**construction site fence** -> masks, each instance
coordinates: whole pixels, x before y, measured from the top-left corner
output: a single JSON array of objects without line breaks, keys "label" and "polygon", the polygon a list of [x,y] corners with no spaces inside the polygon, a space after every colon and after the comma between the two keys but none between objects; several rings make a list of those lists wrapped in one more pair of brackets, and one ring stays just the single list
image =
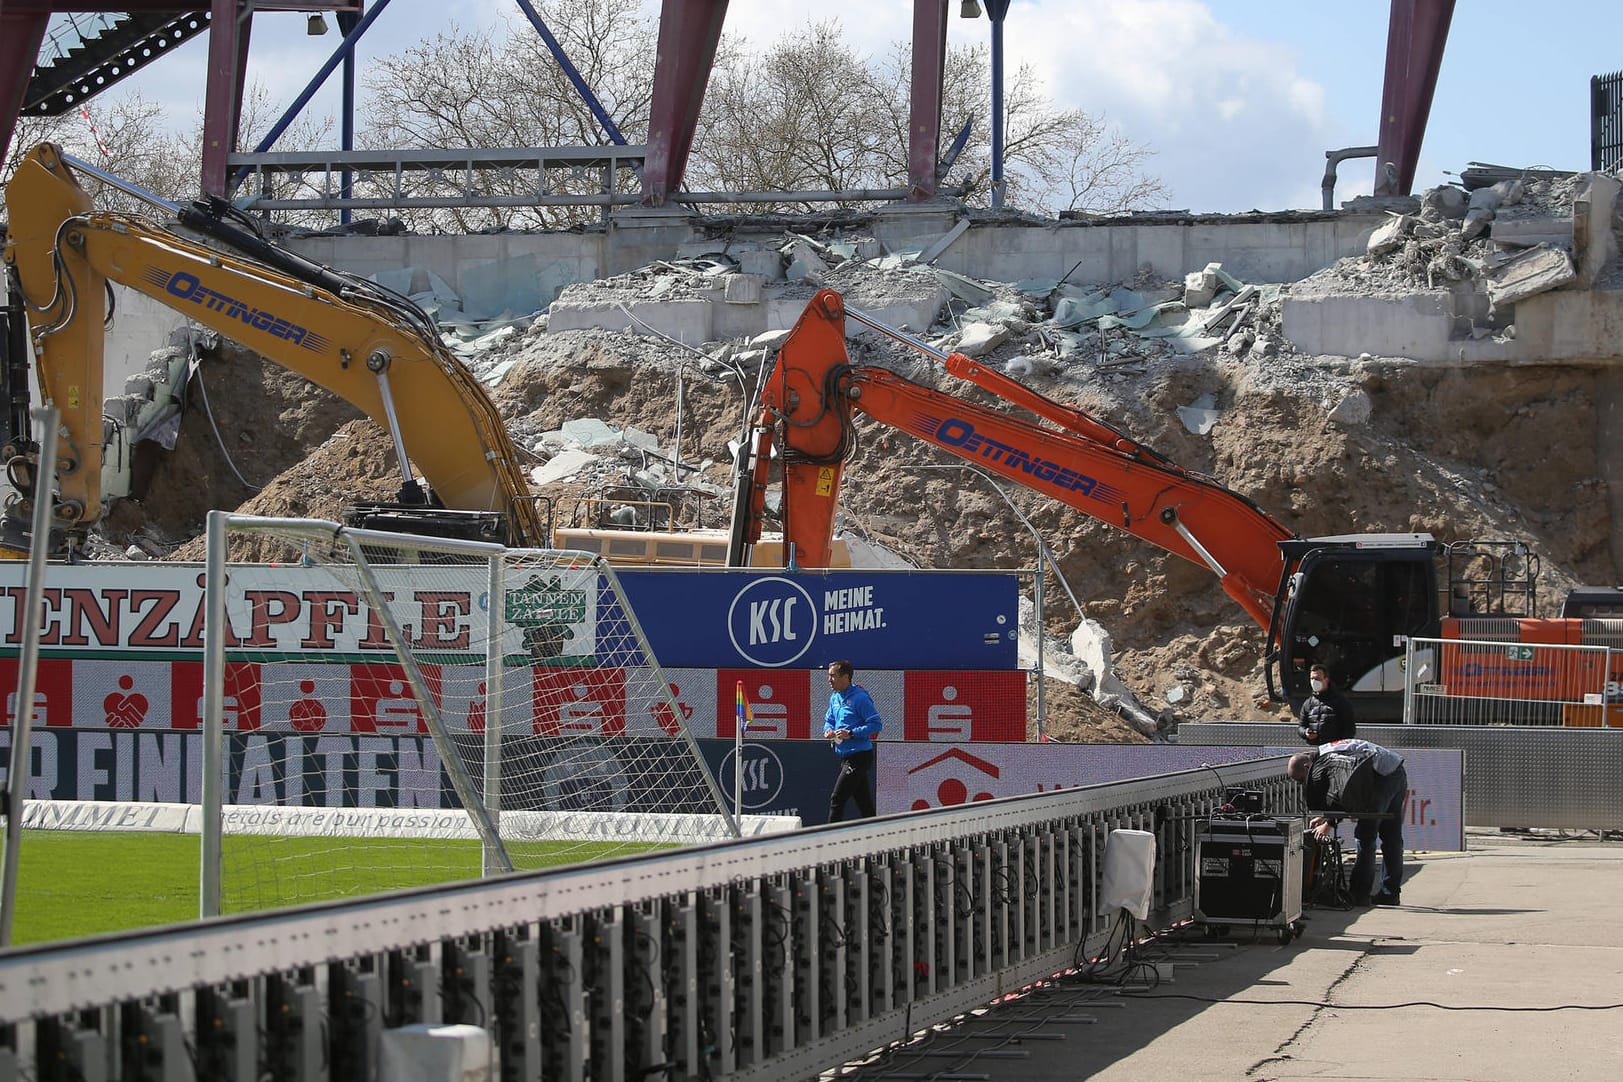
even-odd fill
[{"label": "construction site fence", "polygon": [[1011,798],[422,890],[198,922],[0,952],[0,1077],[40,1079],[378,1079],[381,1048],[430,1024],[456,1025],[489,1035],[499,1079],[808,1078],[1091,960],[1117,940],[1123,913],[1101,901],[1107,838],[1120,828],[1148,832],[1156,841],[1148,926],[1167,927],[1192,914],[1194,834],[1236,788],[1258,791],[1272,814],[1300,814],[1298,787],[1284,779],[1281,758],[1262,758],[1118,783]]},{"label": "construction site fence", "polygon": [[1556,726],[1580,728],[1623,727],[1623,703],[1616,666],[1623,665],[1623,652],[1601,645],[1566,645],[1498,641],[1413,638],[1407,642],[1403,718],[1406,724],[1435,725]]},{"label": "construction site fence", "polygon": [[[1542,829],[1610,832],[1623,829],[1623,804],[1616,799],[1623,786],[1623,730],[1585,727],[1485,725],[1357,725],[1357,737],[1400,751],[1406,748],[1458,749],[1464,753],[1463,805],[1465,826],[1507,829]],[[1287,748],[1304,746],[1293,722],[1216,721],[1181,724],[1176,732],[1179,744]]]}]

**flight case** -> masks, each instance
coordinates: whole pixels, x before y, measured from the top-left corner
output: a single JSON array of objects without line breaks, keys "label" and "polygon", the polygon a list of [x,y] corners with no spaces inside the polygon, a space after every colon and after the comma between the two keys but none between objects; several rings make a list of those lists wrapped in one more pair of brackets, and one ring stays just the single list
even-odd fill
[{"label": "flight case", "polygon": [[1255,814],[1238,814],[1231,817],[1217,816],[1197,824],[1195,842],[1195,872],[1194,921],[1205,927],[1209,935],[1226,935],[1231,928],[1270,929],[1283,944],[1302,933],[1303,820]]}]

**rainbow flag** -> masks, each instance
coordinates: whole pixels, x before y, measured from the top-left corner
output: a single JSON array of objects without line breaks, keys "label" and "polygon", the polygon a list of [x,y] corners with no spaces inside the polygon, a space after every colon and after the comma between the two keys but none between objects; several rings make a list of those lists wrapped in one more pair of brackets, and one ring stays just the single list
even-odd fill
[{"label": "rainbow flag", "polygon": [[752,709],[745,695],[743,681],[738,681],[736,685],[735,698],[736,722],[738,732],[747,733],[753,720]]}]

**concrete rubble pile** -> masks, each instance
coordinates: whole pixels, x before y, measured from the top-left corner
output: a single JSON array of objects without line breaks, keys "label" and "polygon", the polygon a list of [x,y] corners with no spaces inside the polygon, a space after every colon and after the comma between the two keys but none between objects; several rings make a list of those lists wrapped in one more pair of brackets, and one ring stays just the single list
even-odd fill
[{"label": "concrete rubble pile", "polygon": [[[1425,360],[1531,359],[1553,355],[1543,342],[1520,352],[1505,348],[1518,337],[1516,304],[1555,291],[1587,291],[1602,285],[1610,267],[1615,270],[1618,248],[1613,221],[1620,184],[1616,176],[1600,173],[1529,173],[1486,167],[1474,171],[1473,188],[1445,184],[1424,192],[1409,210],[1395,211],[1369,236],[1365,256],[1346,258],[1292,286],[1291,294],[1304,303],[1286,311],[1285,328],[1305,349],[1334,352],[1312,326],[1311,302],[1331,295],[1397,296],[1432,291],[1444,298],[1434,309],[1437,329],[1366,326],[1375,354]],[[1485,350],[1468,343],[1491,339]],[[1549,322],[1541,307],[1537,322]]]}]

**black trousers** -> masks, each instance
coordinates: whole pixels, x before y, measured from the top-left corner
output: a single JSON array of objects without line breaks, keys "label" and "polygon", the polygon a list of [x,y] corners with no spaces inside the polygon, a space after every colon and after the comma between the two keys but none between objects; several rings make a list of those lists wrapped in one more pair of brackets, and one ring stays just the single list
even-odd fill
[{"label": "black trousers", "polygon": [[841,758],[839,771],[830,798],[828,822],[842,822],[846,817],[844,813],[847,801],[854,801],[857,809],[856,818],[872,817],[876,815],[876,808],[873,778],[875,751],[869,750],[854,753]]}]

